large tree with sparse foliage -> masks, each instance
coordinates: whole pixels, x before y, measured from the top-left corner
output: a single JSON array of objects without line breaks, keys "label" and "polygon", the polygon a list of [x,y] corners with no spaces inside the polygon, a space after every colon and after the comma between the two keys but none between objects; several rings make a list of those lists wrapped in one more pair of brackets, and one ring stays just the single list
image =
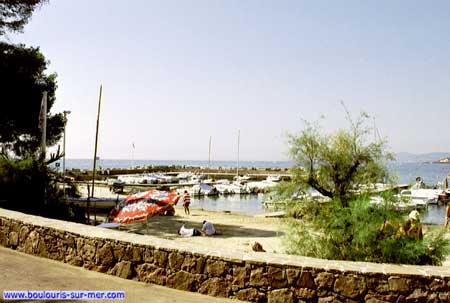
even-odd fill
[{"label": "large tree with sparse foliage", "polygon": [[2,109],[0,113],[0,142],[3,152],[13,152],[16,156],[23,157],[35,155],[39,148],[41,132],[39,128],[39,117],[43,92],[46,91],[48,95],[47,108],[47,145],[51,146],[56,144],[61,137],[64,125],[64,119],[62,113],[50,114],[51,109],[55,102],[56,80],[56,74],[45,74],[48,62],[38,48],[28,47],[0,42],[0,83],[2,83],[2,89],[0,93],[0,100]]},{"label": "large tree with sparse foliage", "polygon": [[427,231],[422,239],[417,239],[402,231],[407,230],[404,215],[393,208],[396,197],[389,192],[381,193],[384,203],[377,207],[372,204],[370,199],[372,183],[386,182],[388,176],[387,161],[393,157],[386,150],[386,142],[375,136],[373,128],[368,126],[368,115],[363,113],[354,120],[346,111],[350,127],[330,134],[324,134],[316,124],[306,123],[306,127],[298,134],[289,135],[290,152],[295,162],[292,182],[278,187],[279,197],[284,200],[300,188],[306,189],[312,187],[325,196],[331,198],[327,203],[321,203],[298,194],[299,199],[288,203],[287,210],[285,248],[287,253],[330,259],[377,262],[384,263],[428,264],[439,265],[446,257],[450,248],[444,236],[444,230],[437,228],[432,231]]},{"label": "large tree with sparse foliage", "polygon": [[354,121],[347,112],[347,116],[350,123],[350,129],[343,129],[331,134],[323,134],[317,124],[305,122],[307,126],[298,134],[289,134],[289,141],[290,153],[296,165],[292,169],[295,182],[306,187],[312,187],[325,196],[334,199],[338,199],[343,207],[347,207],[349,201],[354,195],[356,189],[363,185],[384,181],[388,175],[386,160],[392,158],[391,153],[386,151],[386,143],[382,140],[370,140],[374,131],[367,126],[368,115],[363,113]]},{"label": "large tree with sparse foliage", "polygon": [[23,30],[23,28],[28,22],[34,10],[40,6],[48,0],[0,0],[0,36],[4,35],[8,31],[15,32],[19,32]]}]

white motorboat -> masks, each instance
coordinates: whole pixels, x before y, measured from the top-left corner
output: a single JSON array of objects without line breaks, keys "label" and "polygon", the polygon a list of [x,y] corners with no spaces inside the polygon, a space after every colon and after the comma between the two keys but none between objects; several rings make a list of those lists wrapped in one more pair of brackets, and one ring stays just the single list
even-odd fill
[{"label": "white motorboat", "polygon": [[443,194],[443,189],[424,189],[420,188],[422,189],[412,189],[402,190],[400,193],[400,199],[405,200],[413,200],[417,201],[421,200],[425,202],[427,204],[437,204],[438,202],[439,195]]},{"label": "white motorboat", "polygon": [[194,196],[200,196],[204,195],[209,196],[218,195],[219,192],[218,191],[215,187],[204,183],[200,183],[193,186],[190,190],[190,194]]},{"label": "white motorboat", "polygon": [[266,179],[266,181],[273,182],[277,182],[281,181],[281,176],[279,175],[268,175]]}]

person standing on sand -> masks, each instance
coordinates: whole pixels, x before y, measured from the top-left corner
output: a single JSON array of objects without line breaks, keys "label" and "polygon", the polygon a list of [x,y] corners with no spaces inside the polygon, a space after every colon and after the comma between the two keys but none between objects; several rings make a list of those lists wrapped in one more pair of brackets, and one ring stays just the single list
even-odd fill
[{"label": "person standing on sand", "polygon": [[445,215],[445,225],[443,226],[447,227],[450,220],[450,201],[447,205]]},{"label": "person standing on sand", "polygon": [[185,214],[190,215],[189,204],[190,206],[190,196],[187,190],[184,191],[183,200],[183,205],[185,213]]}]

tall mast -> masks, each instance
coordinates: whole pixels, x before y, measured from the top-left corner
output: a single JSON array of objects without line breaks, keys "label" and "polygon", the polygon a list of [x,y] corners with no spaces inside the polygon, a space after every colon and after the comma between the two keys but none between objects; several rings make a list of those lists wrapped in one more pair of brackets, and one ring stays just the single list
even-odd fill
[{"label": "tall mast", "polygon": [[[93,199],[94,195],[95,178],[96,172],[96,163],[97,157],[98,137],[99,126],[100,116],[101,103],[102,91],[102,85],[100,85],[99,99],[98,106],[98,111],[96,128],[95,147],[94,152],[93,173],[92,185],[91,196]],[[96,223],[96,202],[94,199],[94,223]],[[88,199],[88,223],[89,221],[89,201]]]},{"label": "tall mast", "polygon": [[132,158],[131,167],[133,170],[134,166],[134,155],[135,145],[133,141],[132,143],[132,156],[131,154]]},{"label": "tall mast", "polygon": [[208,166],[210,169],[211,161],[211,142],[212,138],[210,135],[209,142],[209,146],[208,161]]},{"label": "tall mast", "polygon": [[239,157],[240,141],[240,130],[238,130],[238,135],[237,150],[237,177],[239,177]]},{"label": "tall mast", "polygon": [[[211,141],[212,137],[210,136],[209,140],[209,144],[208,159],[208,172],[210,171],[211,167]],[[208,177],[209,179],[209,176]]]}]

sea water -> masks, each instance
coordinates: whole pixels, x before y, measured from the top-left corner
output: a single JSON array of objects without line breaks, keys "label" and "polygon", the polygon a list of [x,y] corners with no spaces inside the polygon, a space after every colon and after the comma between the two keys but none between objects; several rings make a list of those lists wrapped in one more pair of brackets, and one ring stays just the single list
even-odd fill
[{"label": "sea water", "polygon": [[[234,195],[212,197],[192,197],[191,208],[202,208],[207,210],[236,212],[246,214],[260,214],[266,211],[262,205],[263,195]],[[450,164],[424,163],[405,163],[393,162],[388,164],[388,168],[391,174],[395,177],[398,184],[413,184],[417,177],[421,177],[425,184],[433,186],[440,182],[450,173]],[[97,161],[98,165],[104,168],[128,168],[132,166],[155,166],[182,165],[200,167],[208,167],[208,161],[186,160],[114,160],[102,159]],[[430,205],[422,218],[424,223],[435,224],[443,224],[445,219],[445,206],[440,206]],[[292,166],[292,162],[288,161],[240,161],[240,166],[249,168],[253,167],[258,168],[288,168]],[[80,159],[66,159],[66,168],[92,169],[92,160]],[[236,167],[237,163],[234,161],[213,161],[211,166],[216,167]]]}]

